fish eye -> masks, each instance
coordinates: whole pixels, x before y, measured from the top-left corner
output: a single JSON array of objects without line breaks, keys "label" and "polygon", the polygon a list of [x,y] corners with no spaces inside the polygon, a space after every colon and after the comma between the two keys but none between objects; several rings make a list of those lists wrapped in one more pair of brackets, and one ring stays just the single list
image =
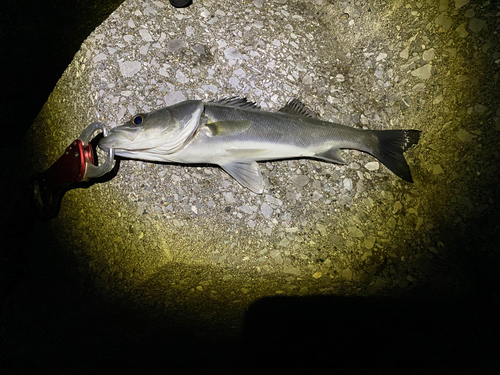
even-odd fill
[{"label": "fish eye", "polygon": [[137,115],[133,117],[131,122],[136,125],[141,125],[144,120],[145,116],[141,115]]}]

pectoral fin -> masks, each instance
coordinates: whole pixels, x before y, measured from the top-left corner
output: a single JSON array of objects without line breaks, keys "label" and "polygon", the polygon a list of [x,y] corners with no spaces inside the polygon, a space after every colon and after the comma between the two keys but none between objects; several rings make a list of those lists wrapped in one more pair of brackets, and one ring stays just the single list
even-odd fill
[{"label": "pectoral fin", "polygon": [[346,164],[346,163],[343,158],[339,155],[340,150],[336,148],[333,148],[321,153],[314,155],[315,158],[326,161],[327,162],[331,162],[339,164]]},{"label": "pectoral fin", "polygon": [[247,188],[256,193],[261,194],[263,191],[263,180],[260,169],[256,161],[250,162],[236,161],[221,166],[225,171],[239,182],[243,186]]},{"label": "pectoral fin", "polygon": [[251,121],[247,120],[229,120],[227,121],[222,121],[210,122],[206,124],[210,131],[213,136],[223,136],[234,135],[242,132],[248,129],[252,123]]}]

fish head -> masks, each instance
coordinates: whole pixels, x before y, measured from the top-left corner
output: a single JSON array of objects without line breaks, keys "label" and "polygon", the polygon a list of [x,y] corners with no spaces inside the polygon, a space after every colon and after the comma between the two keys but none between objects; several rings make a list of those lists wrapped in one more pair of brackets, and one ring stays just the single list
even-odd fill
[{"label": "fish head", "polygon": [[102,138],[98,146],[103,149],[115,148],[115,153],[120,156],[148,159],[149,154],[158,154],[167,155],[175,152],[182,148],[195,132],[198,127],[201,114],[203,111],[203,105],[201,101],[187,101],[144,114],[138,114],[122,125],[111,129],[107,137]]}]

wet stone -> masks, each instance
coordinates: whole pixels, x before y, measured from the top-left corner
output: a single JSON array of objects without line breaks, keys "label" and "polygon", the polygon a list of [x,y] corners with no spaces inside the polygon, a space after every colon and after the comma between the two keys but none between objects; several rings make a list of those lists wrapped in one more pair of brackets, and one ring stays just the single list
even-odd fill
[{"label": "wet stone", "polygon": [[169,52],[175,52],[183,48],[185,48],[187,47],[187,43],[181,39],[173,39],[167,43],[167,48]]},{"label": "wet stone", "polygon": [[425,65],[412,71],[411,74],[416,77],[425,80],[431,77],[431,65],[427,64]]},{"label": "wet stone", "polygon": [[444,15],[445,14],[442,14],[437,17],[436,17],[435,21],[437,25],[442,26],[445,31],[448,31],[452,24],[452,20]]},{"label": "wet stone", "polygon": [[296,186],[300,188],[302,188],[308,184],[310,180],[310,179],[308,176],[304,175],[296,175],[292,177],[292,183]]},{"label": "wet stone", "polygon": [[264,217],[268,219],[270,218],[273,212],[273,210],[271,206],[269,204],[265,203],[261,205],[261,212]]},{"label": "wet stone", "polygon": [[434,48],[431,48],[431,49],[424,51],[423,55],[423,59],[427,61],[429,61],[433,60],[435,53],[435,52]]},{"label": "wet stone", "polygon": [[226,59],[231,60],[241,59],[242,57],[240,53],[233,47],[228,47],[224,52]]},{"label": "wet stone", "polygon": [[481,31],[484,27],[486,25],[486,21],[475,18],[472,18],[469,23],[469,29],[474,32],[477,33]]},{"label": "wet stone", "polygon": [[469,3],[470,0],[455,0],[455,8],[458,9]]},{"label": "wet stone", "polygon": [[203,55],[205,54],[205,46],[199,43],[197,44],[195,44],[192,48],[192,50],[198,54]]}]

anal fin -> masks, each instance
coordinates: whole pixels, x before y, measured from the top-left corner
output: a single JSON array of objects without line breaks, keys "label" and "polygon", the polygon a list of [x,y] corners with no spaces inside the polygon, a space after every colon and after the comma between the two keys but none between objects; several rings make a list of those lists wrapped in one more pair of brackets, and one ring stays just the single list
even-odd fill
[{"label": "anal fin", "polygon": [[256,193],[261,194],[263,191],[263,180],[260,169],[256,161],[251,162],[245,161],[235,161],[230,163],[222,165],[221,166],[225,171],[239,182],[243,186],[247,188]]},{"label": "anal fin", "polygon": [[340,156],[340,150],[337,148],[333,148],[324,152],[314,155],[314,158],[316,158],[327,162],[341,164],[346,164],[345,160]]}]

